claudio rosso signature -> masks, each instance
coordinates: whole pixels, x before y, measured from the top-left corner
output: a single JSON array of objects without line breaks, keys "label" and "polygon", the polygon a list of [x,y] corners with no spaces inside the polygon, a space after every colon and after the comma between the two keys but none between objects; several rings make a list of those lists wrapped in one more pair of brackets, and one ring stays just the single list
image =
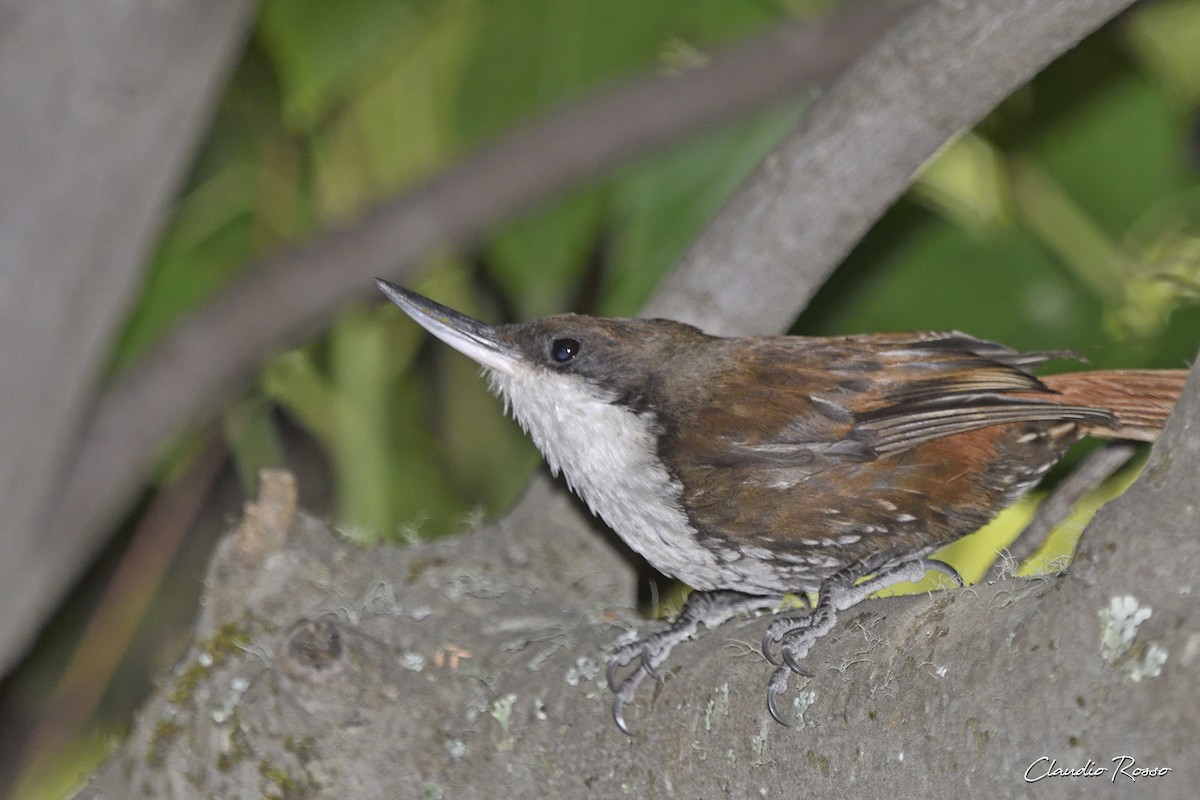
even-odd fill
[{"label": "claudio rosso signature", "polygon": [[1163,766],[1139,766],[1133,756],[1120,755],[1111,759],[1111,766],[1101,766],[1089,758],[1084,766],[1072,767],[1060,767],[1057,760],[1047,756],[1042,756],[1031,763],[1024,773],[1024,781],[1032,783],[1051,778],[1108,778],[1110,782],[1116,783],[1119,777],[1135,782],[1139,778],[1154,778],[1164,776],[1172,772],[1172,768]]}]

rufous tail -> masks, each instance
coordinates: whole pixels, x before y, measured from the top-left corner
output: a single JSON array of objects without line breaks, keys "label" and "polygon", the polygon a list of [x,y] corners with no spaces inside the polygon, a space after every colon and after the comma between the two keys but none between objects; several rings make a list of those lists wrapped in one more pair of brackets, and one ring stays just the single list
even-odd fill
[{"label": "rufous tail", "polygon": [[1110,370],[1059,374],[1041,377],[1041,381],[1050,389],[1060,394],[1064,403],[1112,411],[1119,424],[1114,428],[1089,428],[1090,435],[1141,441],[1154,441],[1175,406],[1188,376],[1187,370]]}]

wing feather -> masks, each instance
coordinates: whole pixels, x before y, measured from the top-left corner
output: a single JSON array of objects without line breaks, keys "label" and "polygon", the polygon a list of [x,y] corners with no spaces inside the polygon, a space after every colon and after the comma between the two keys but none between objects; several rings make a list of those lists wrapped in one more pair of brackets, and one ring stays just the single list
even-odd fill
[{"label": "wing feather", "polygon": [[[737,368],[746,375],[733,386],[755,385],[765,387],[756,398],[744,392],[710,398],[710,405],[700,414],[698,430],[706,434],[690,439],[693,453],[712,466],[773,469],[818,468],[834,463],[866,462],[943,438],[996,425],[1039,422],[1074,422],[1087,425],[1112,425],[1114,417],[1106,411],[1066,402],[1033,375],[1032,368],[1048,359],[1074,357],[1069,351],[1018,352],[1002,345],[957,332],[920,334],[876,334],[835,338],[774,337],[763,340],[749,364],[743,352]],[[707,448],[705,436],[712,436],[721,445]]]}]

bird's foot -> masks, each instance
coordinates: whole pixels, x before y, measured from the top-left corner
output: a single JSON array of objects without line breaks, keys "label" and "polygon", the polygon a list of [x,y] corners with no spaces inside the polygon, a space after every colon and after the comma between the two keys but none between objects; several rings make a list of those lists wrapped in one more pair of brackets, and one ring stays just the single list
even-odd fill
[{"label": "bird's foot", "polygon": [[[831,593],[823,589],[816,606],[809,614],[799,617],[789,617],[776,620],[767,627],[762,642],[762,652],[768,661],[777,666],[768,683],[767,707],[770,714],[781,726],[790,727],[790,723],[783,718],[777,707],[777,697],[787,689],[789,676],[792,672],[811,679],[812,673],[800,663],[814,643],[832,629],[836,622],[837,616]],[[772,653],[772,645],[779,643],[779,658]]]},{"label": "bird's foot", "polygon": [[954,583],[957,588],[965,588],[965,583],[958,571],[951,565],[943,561],[935,559],[922,559],[920,563],[924,571],[934,570],[948,577]]},{"label": "bird's foot", "polygon": [[[877,571],[877,565],[862,563],[852,565],[823,583],[814,609],[807,616],[778,618],[767,627],[762,640],[762,651],[767,660],[777,667],[768,682],[767,707],[772,717],[783,726],[791,727],[779,711],[776,699],[787,690],[791,672],[811,679],[813,673],[800,663],[807,655],[812,645],[835,627],[838,611],[847,610],[876,592],[898,583],[919,581],[927,570],[934,570],[946,575],[961,588],[964,584],[958,573],[952,566],[934,559],[916,559]],[[779,643],[779,658],[772,653],[772,646]],[[872,577],[859,583],[863,578],[873,573]]]},{"label": "bird's foot", "polygon": [[[660,678],[659,670],[675,646],[693,637],[700,627],[714,628],[737,614],[774,606],[780,601],[778,597],[748,595],[730,591],[693,591],[688,597],[681,612],[666,630],[619,647],[610,659],[607,670],[608,686],[614,692],[613,715],[615,723],[624,734],[632,735],[623,717],[623,707],[634,698],[639,685],[645,677]],[[633,671],[621,678],[617,673],[631,665],[635,665]]]}]

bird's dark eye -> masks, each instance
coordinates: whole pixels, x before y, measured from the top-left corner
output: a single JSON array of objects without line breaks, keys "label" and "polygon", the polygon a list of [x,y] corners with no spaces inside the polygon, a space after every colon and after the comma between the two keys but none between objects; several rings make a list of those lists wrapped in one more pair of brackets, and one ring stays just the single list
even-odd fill
[{"label": "bird's dark eye", "polygon": [[560,338],[553,341],[550,351],[551,358],[558,363],[565,363],[576,357],[580,350],[580,344],[578,340],[570,338]]}]

